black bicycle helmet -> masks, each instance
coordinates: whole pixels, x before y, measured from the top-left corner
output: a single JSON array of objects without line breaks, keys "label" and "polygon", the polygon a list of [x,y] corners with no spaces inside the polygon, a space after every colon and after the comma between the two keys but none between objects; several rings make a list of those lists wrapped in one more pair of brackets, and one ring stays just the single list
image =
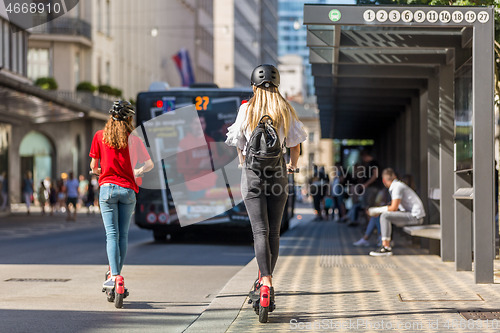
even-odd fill
[{"label": "black bicycle helmet", "polygon": [[115,101],[110,111],[109,112],[112,116],[114,120],[124,121],[131,117],[135,114],[135,111],[133,106],[130,102],[123,100],[117,100],[119,101]]},{"label": "black bicycle helmet", "polygon": [[265,87],[269,87],[269,83],[279,88],[280,81],[280,77],[278,69],[275,66],[267,64],[263,64],[258,66],[252,71],[251,78],[251,84],[255,86],[259,86],[265,83]]}]

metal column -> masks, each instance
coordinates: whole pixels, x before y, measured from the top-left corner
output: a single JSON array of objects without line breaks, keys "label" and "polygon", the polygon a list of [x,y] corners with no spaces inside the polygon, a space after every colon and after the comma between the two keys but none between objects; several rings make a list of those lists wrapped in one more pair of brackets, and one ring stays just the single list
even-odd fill
[{"label": "metal column", "polygon": [[440,168],[440,213],[441,235],[441,259],[444,261],[454,261],[455,257],[454,232],[455,234],[454,211],[454,201],[453,197],[454,191],[454,72],[455,62],[452,60],[449,64],[440,66],[439,81],[439,93],[440,115],[439,121],[440,129],[439,162]]},{"label": "metal column", "polygon": [[[494,249],[494,139],[494,77],[494,57],[492,48],[494,37],[493,39],[494,20],[492,19],[487,24],[475,25],[473,29],[473,141],[473,186],[474,190],[473,211],[474,255],[475,283],[493,283],[494,279],[493,271]],[[494,12],[492,8],[486,8],[489,13],[490,17],[494,18]]]},{"label": "metal column", "polygon": [[440,132],[439,123],[440,119],[439,110],[439,81],[438,77],[433,77],[428,79],[428,94],[427,129],[427,152],[428,174],[426,175],[428,180],[429,210],[427,214],[430,224],[436,224],[440,223],[439,201],[440,173],[439,153],[440,137]]},{"label": "metal column", "polygon": [[[462,199],[457,199],[455,202],[455,267],[457,271],[472,271],[472,200]],[[472,188],[472,183],[471,171],[467,172],[459,172],[455,173],[455,189],[464,188]]]}]

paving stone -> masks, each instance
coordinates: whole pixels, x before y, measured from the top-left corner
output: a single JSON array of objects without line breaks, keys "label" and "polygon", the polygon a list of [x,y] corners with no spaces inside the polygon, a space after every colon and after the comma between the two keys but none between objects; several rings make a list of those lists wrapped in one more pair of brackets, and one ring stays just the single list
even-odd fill
[{"label": "paving stone", "polygon": [[[336,222],[312,222],[312,215],[303,215],[302,222],[281,239],[281,252],[274,275],[277,308],[269,317],[269,323],[260,324],[251,306],[245,303],[227,332],[261,332],[320,331],[398,331],[447,332],[451,331],[472,332],[499,332],[500,322],[468,321],[460,315],[459,311],[500,311],[500,284],[482,285],[475,284],[473,272],[455,272],[454,263],[445,263],[437,256],[428,254],[426,250],[411,247],[410,240],[396,237],[393,257],[371,257],[367,254],[376,247],[355,247],[351,244],[361,237],[360,228],[351,228]],[[495,262],[496,272],[500,271],[500,263]],[[248,281],[249,289],[253,281]]]}]

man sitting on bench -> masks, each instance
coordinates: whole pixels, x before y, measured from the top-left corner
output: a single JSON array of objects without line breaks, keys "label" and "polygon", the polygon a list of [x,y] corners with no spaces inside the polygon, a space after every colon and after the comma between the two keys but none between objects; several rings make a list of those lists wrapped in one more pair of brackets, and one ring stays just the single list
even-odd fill
[{"label": "man sitting on bench", "polygon": [[421,225],[425,216],[425,211],[422,202],[418,196],[411,188],[401,181],[397,179],[393,169],[388,168],[382,171],[382,179],[384,186],[388,188],[391,198],[391,204],[388,206],[369,208],[368,213],[371,216],[375,216],[380,215],[380,222],[382,241],[382,245],[380,249],[370,252],[370,256],[388,256],[392,255],[391,241],[392,223],[398,226],[415,225]]}]

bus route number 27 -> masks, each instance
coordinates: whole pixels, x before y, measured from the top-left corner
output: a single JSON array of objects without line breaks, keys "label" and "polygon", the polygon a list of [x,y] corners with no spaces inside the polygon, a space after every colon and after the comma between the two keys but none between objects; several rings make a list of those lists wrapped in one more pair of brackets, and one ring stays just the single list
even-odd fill
[{"label": "bus route number 27", "polygon": [[206,111],[208,107],[210,100],[211,99],[207,96],[197,96],[195,99],[195,107],[197,111]]}]

